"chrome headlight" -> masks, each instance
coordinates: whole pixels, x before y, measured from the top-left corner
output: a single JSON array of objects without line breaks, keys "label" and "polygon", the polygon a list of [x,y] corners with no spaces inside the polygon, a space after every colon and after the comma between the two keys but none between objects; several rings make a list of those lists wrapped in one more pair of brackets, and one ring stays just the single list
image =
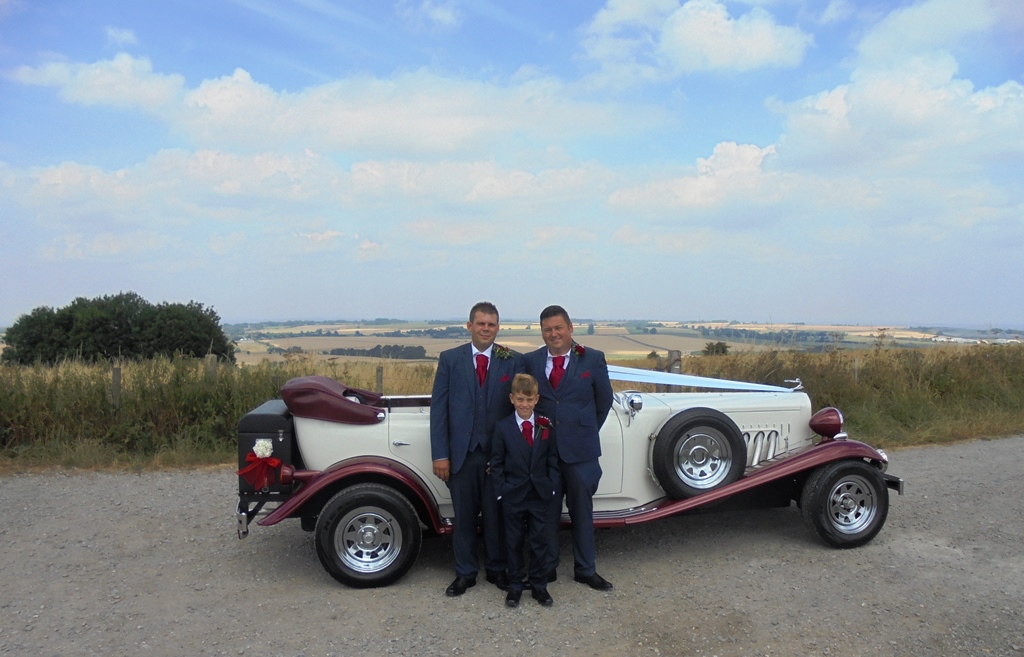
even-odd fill
[{"label": "chrome headlight", "polygon": [[878,449],[876,451],[878,452],[881,458],[879,462],[879,467],[880,471],[884,474],[888,468],[889,458],[885,451]]}]

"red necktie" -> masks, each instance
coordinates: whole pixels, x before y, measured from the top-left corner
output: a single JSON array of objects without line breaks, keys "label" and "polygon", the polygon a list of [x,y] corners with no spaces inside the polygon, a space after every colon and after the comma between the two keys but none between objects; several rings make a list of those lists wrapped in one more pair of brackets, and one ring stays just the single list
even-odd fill
[{"label": "red necktie", "polygon": [[476,354],[476,372],[479,384],[483,386],[486,377],[488,364],[488,359],[486,355],[482,354]]},{"label": "red necktie", "polygon": [[523,435],[527,442],[532,448],[533,445],[533,429],[531,421],[523,421],[521,426]]},{"label": "red necktie", "polygon": [[549,381],[552,387],[553,388],[557,388],[564,374],[564,366],[565,356],[554,356],[552,358],[553,366],[549,376]]}]

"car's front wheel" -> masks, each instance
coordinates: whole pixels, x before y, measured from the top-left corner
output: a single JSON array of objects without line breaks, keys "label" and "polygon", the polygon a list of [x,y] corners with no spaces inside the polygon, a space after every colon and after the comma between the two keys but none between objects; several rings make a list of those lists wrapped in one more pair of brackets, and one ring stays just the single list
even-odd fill
[{"label": "car's front wheel", "polygon": [[334,495],[320,512],[315,531],[315,540],[318,557],[329,574],[341,583],[354,587],[363,588],[386,586],[398,580],[408,572],[418,555],[421,543],[421,531],[414,508],[406,498],[390,487],[366,482],[347,488]]},{"label": "car's front wheel", "polygon": [[746,464],[746,450],[741,431],[727,415],[713,409],[695,408],[683,412],[670,419],[658,434],[652,451],[652,468],[659,483],[668,495],[675,499],[688,498],[722,487],[739,479]]},{"label": "car's front wheel", "polygon": [[845,460],[823,465],[813,472],[803,486],[800,504],[805,523],[828,544],[837,548],[852,548],[866,544],[878,534],[885,522],[889,505],[888,490],[881,472],[875,467],[863,461]]}]

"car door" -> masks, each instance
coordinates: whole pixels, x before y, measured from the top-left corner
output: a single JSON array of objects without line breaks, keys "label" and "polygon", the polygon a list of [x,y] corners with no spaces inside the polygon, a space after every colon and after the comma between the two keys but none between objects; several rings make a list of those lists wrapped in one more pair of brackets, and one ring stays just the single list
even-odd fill
[{"label": "car door", "polygon": [[447,485],[433,474],[431,452],[429,422],[429,405],[391,405],[388,414],[388,439],[390,451],[394,458],[409,466],[431,487],[439,503],[450,501],[450,493]]}]

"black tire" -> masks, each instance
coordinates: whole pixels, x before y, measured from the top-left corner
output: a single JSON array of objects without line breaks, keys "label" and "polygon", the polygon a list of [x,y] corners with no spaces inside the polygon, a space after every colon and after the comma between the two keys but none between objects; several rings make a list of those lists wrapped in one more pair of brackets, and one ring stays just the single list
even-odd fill
[{"label": "black tire", "polygon": [[329,574],[343,584],[358,588],[369,588],[389,585],[404,576],[417,558],[421,544],[421,532],[418,518],[410,502],[402,495],[390,487],[366,482],[347,488],[333,496],[320,512],[315,531],[315,541],[318,558]]},{"label": "black tire", "polygon": [[821,466],[814,471],[806,481],[801,494],[800,505],[805,523],[830,546],[837,548],[855,548],[870,542],[878,533],[886,521],[889,504],[888,490],[881,472],[875,467],[863,461],[843,460]]},{"label": "black tire", "polygon": [[714,409],[696,408],[687,410],[671,418],[660,431],[655,441],[652,456],[652,468],[659,483],[669,497],[676,499],[693,497],[732,483],[741,477],[746,463],[746,447],[740,430],[729,417]]}]

